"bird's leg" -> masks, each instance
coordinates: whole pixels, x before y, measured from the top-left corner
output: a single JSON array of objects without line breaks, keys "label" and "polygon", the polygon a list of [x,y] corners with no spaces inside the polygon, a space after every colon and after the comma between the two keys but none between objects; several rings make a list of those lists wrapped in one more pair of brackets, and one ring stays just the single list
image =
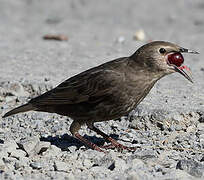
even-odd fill
[{"label": "bird's leg", "polygon": [[87,125],[90,129],[94,131],[98,134],[104,137],[104,139],[109,140],[107,141],[111,142],[111,145],[103,146],[101,147],[107,149],[111,149],[116,148],[121,151],[121,150],[126,149],[132,151],[136,150],[136,148],[134,147],[128,147],[123,145],[119,143],[114,139],[109,136],[94,126],[93,123],[87,123]]},{"label": "bird's leg", "polygon": [[74,121],[73,121],[70,127],[70,131],[74,137],[81,141],[83,143],[87,146],[91,148],[92,149],[96,150],[100,152],[105,152],[99,148],[101,147],[99,147],[95,144],[89,141],[78,133],[79,130],[82,124],[78,123],[80,122]]}]

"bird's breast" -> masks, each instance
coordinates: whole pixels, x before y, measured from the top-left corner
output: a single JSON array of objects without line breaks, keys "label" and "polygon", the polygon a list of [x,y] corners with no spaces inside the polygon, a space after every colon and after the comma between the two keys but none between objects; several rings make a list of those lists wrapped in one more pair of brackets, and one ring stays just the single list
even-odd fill
[{"label": "bird's breast", "polygon": [[136,82],[126,83],[126,84],[123,88],[123,90],[121,89],[118,91],[122,93],[116,97],[120,97],[119,98],[117,98],[118,103],[115,103],[122,106],[124,112],[129,112],[135,108],[147,95],[154,85],[156,81],[149,81],[149,83],[145,81],[138,81]]}]

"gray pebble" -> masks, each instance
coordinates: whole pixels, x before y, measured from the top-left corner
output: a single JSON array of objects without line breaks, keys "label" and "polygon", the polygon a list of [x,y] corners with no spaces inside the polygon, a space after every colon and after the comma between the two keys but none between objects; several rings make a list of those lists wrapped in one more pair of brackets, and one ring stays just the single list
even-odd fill
[{"label": "gray pebble", "polygon": [[29,165],[34,169],[39,169],[43,168],[43,164],[40,162],[33,162]]},{"label": "gray pebble", "polygon": [[40,141],[38,137],[32,137],[34,138],[29,138],[21,139],[18,143],[19,148],[23,149],[28,155],[28,156],[32,156],[35,155],[39,152],[39,148],[36,152],[36,148],[37,144],[39,144]]},{"label": "gray pebble", "polygon": [[9,153],[13,153],[11,152],[16,151],[16,147],[17,149],[18,147],[17,143],[13,140],[8,140],[10,141],[5,142],[3,145],[5,151]]},{"label": "gray pebble", "polygon": [[54,167],[56,171],[60,171],[67,172],[69,169],[69,165],[68,167],[67,163],[61,161],[57,161],[57,159],[54,163]]},{"label": "gray pebble", "polygon": [[26,152],[20,149],[19,150],[15,150],[11,152],[10,157],[13,157],[19,159],[21,157],[25,157],[26,156]]},{"label": "gray pebble", "polygon": [[193,176],[198,177],[204,177],[204,165],[193,160],[180,160],[177,164],[176,168],[179,169],[186,171],[188,173]]},{"label": "gray pebble", "polygon": [[47,157],[58,156],[60,155],[61,151],[61,149],[54,145],[51,145],[47,151],[43,153],[43,156]]},{"label": "gray pebble", "polygon": [[6,170],[6,167],[4,162],[0,157],[0,173]]}]

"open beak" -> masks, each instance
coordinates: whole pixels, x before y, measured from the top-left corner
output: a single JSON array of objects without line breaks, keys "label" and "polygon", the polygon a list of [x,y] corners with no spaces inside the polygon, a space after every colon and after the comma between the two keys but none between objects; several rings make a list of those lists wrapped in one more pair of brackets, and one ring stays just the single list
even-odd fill
[{"label": "open beak", "polygon": [[[175,71],[179,72],[181,74],[192,83],[193,83],[192,77],[187,74],[184,70],[185,69],[191,76],[191,72],[190,69],[186,66],[182,66],[180,67],[174,66]],[[179,53],[186,53],[199,54],[197,51],[191,50],[184,48],[180,47],[179,51],[181,52]]]},{"label": "open beak", "polygon": [[173,53],[172,52],[169,56],[168,54],[168,61],[167,61],[170,66],[175,70],[173,71],[179,72],[181,74],[188,80],[192,83],[193,83],[193,82],[190,69],[186,66],[185,65],[181,66],[181,65],[184,61],[184,59],[181,53],[188,53],[199,54],[199,53],[193,50],[190,50],[185,48],[179,47],[177,52]]},{"label": "open beak", "polygon": [[188,80],[192,83],[193,83],[192,77],[187,74],[183,69],[186,69],[189,74],[191,75],[191,73],[190,69],[186,66],[177,67],[176,65],[171,65],[173,66],[175,71],[180,73],[181,74]]}]

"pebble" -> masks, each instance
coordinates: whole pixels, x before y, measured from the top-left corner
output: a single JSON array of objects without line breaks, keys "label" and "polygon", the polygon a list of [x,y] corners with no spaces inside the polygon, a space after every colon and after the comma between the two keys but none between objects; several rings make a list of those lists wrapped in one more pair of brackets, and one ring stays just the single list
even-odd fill
[{"label": "pebble", "polygon": [[140,41],[144,41],[146,37],[144,30],[140,29],[141,30],[136,31],[133,37],[134,40]]},{"label": "pebble", "polygon": [[125,37],[123,36],[119,36],[116,40],[117,43],[124,43],[125,41]]},{"label": "pebble", "polygon": [[68,167],[67,163],[59,161],[55,161],[54,163],[54,167],[56,171],[60,171],[67,172],[69,169],[69,165]]},{"label": "pebble", "polygon": [[0,158],[0,174],[7,169],[6,168],[6,167],[3,160]]},{"label": "pebble", "polygon": [[13,95],[18,97],[23,96],[28,96],[29,94],[29,93],[25,91],[22,85],[18,82],[11,82],[13,83],[9,83],[7,89],[8,87],[8,92]]},{"label": "pebble", "polygon": [[77,147],[75,146],[69,146],[68,148],[71,153],[72,151],[72,153],[76,151],[77,149]]},{"label": "pebble", "polygon": [[204,164],[196,162],[197,161],[191,160],[181,160],[177,163],[176,168],[178,169],[186,171],[188,173],[193,176],[198,177],[204,177]]},{"label": "pebble", "polygon": [[20,150],[15,150],[11,152],[10,157],[13,157],[19,159],[21,157],[25,157],[26,156],[26,152],[22,150],[18,149]]},{"label": "pebble", "polygon": [[139,159],[133,159],[131,163],[132,163],[131,166],[132,169],[145,169],[145,165],[143,161]]},{"label": "pebble", "polygon": [[197,127],[199,131],[204,131],[204,123],[198,123]]},{"label": "pebble", "polygon": [[4,150],[9,153],[12,153],[14,150],[15,152],[18,147],[17,143],[13,140],[8,140],[10,141],[5,142],[2,147],[4,147]]},{"label": "pebble", "polygon": [[35,148],[35,150],[37,154],[41,154],[49,149],[51,145],[51,143],[49,142],[40,141],[39,144],[38,142]]},{"label": "pebble", "polygon": [[139,179],[143,180],[141,179],[148,180],[153,179],[155,178],[151,175],[142,170],[138,169],[140,170],[134,171],[130,171],[128,174],[127,180],[141,180]]},{"label": "pebble", "polygon": [[195,132],[196,128],[196,126],[194,125],[187,127],[186,131],[189,133],[191,132]]},{"label": "pebble", "polygon": [[90,162],[92,161],[88,159],[84,159],[82,165],[83,163],[83,167],[84,165],[87,169],[88,168],[92,167],[94,163],[92,162]]},{"label": "pebble", "polygon": [[35,138],[28,138],[20,140],[18,143],[19,148],[20,148],[25,151],[28,155],[29,156],[33,156],[37,154],[45,152],[50,146],[50,142],[44,142],[42,141],[41,143],[38,137],[33,137]]},{"label": "pebble", "polygon": [[37,145],[40,141],[38,137],[32,137],[34,138],[29,138],[21,139],[18,143],[19,148],[23,149],[27,154],[28,156],[32,156],[37,154],[39,152],[39,148],[36,152],[36,149]]},{"label": "pebble", "polygon": [[115,160],[114,167],[115,165],[115,170],[120,172],[124,172],[125,171],[129,168],[125,160],[121,159],[122,158],[118,158]]},{"label": "pebble", "polygon": [[34,162],[29,165],[34,169],[39,169],[43,168],[43,164],[40,162]]},{"label": "pebble", "polygon": [[56,156],[58,155],[58,157],[61,152],[61,149],[54,145],[51,145],[47,151],[43,153],[43,156],[47,157]]},{"label": "pebble", "polygon": [[8,157],[8,151],[7,153],[6,149],[0,148],[0,158],[3,157]]},{"label": "pebble", "polygon": [[29,158],[25,157],[20,157],[18,162],[17,160],[14,165],[14,166],[16,170],[19,169],[24,169],[24,168],[29,166]]},{"label": "pebble", "polygon": [[111,155],[107,155],[99,159],[96,159],[94,163],[95,163],[96,166],[102,166],[106,168],[109,168],[113,163],[114,165],[115,161]]}]

